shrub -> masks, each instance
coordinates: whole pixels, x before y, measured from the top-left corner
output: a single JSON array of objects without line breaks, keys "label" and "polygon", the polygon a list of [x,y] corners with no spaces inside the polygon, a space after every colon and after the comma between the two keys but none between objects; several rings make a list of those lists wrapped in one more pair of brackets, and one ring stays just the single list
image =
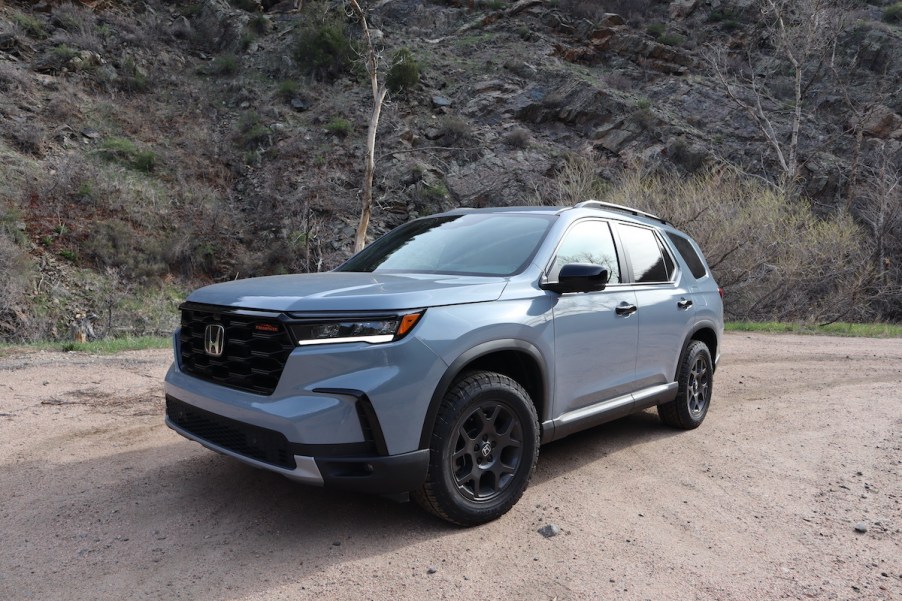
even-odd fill
[{"label": "shrub", "polygon": [[92,225],[89,234],[81,245],[81,249],[86,259],[96,267],[103,269],[116,269],[136,279],[144,279],[156,277],[169,271],[165,261],[167,244],[149,235],[140,234],[124,222],[115,219],[98,222]]},{"label": "shrub", "polygon": [[212,75],[229,76],[235,75],[239,70],[239,60],[234,54],[224,54],[215,58],[212,62],[207,72]]},{"label": "shrub", "polygon": [[412,53],[407,48],[403,48],[396,52],[392,60],[392,64],[386,76],[386,85],[389,90],[394,93],[399,93],[412,88],[420,82],[420,67],[413,57]]},{"label": "shrub", "polygon": [[298,94],[300,87],[297,81],[288,79],[281,81],[278,86],[277,95],[285,101],[289,101]]},{"label": "shrub", "polygon": [[324,128],[331,134],[341,137],[347,136],[353,129],[350,121],[342,117],[334,117]]},{"label": "shrub", "polygon": [[658,41],[663,44],[671,46],[682,46],[686,41],[685,36],[675,33],[665,33],[658,38]]},{"label": "shrub", "polygon": [[884,21],[890,23],[902,23],[902,2],[898,2],[884,9],[883,18]]},{"label": "shrub", "polygon": [[154,171],[156,165],[157,157],[155,153],[151,151],[137,151],[131,163],[132,167],[136,170],[145,173],[150,173]]},{"label": "shrub", "polygon": [[524,149],[529,146],[531,137],[529,131],[523,128],[518,127],[513,129],[504,136],[504,142],[508,145],[515,148]]},{"label": "shrub", "polygon": [[47,34],[44,23],[39,19],[27,14],[16,11],[13,15],[13,20],[18,28],[33,38],[43,39],[47,37]]},{"label": "shrub", "polygon": [[470,141],[472,137],[472,129],[468,122],[456,116],[446,116],[440,121],[439,128],[444,144],[451,146],[460,146],[464,145]]},{"label": "shrub", "polygon": [[45,130],[38,124],[25,123],[19,124],[12,121],[7,129],[4,133],[19,151],[29,154],[36,157],[41,157],[44,153],[46,134]]},{"label": "shrub", "polygon": [[573,155],[568,158],[556,177],[557,189],[557,203],[561,205],[572,205],[590,199],[599,199],[607,192],[608,184],[598,174],[597,164],[590,159],[577,155]]},{"label": "shrub", "polygon": [[866,317],[868,298],[867,286],[870,278],[869,257],[862,233],[848,214],[836,214],[820,220],[803,198],[790,196],[759,181],[730,171],[703,171],[687,179],[672,173],[644,174],[637,170],[625,174],[617,185],[605,196],[605,200],[646,210],[664,217],[689,234],[699,243],[720,285],[726,289],[725,311],[729,319],[752,320],[804,320],[829,321],[842,315],[843,319],[860,319]]},{"label": "shrub", "polygon": [[139,67],[132,57],[127,57],[122,63],[119,70],[119,76],[115,83],[120,90],[127,92],[146,92],[149,88],[149,81],[146,71]]},{"label": "shrub", "polygon": [[665,34],[666,28],[666,24],[659,22],[654,22],[656,23],[651,23],[646,26],[646,32],[653,37],[659,38]]},{"label": "shrub", "polygon": [[132,141],[126,138],[116,137],[112,137],[103,141],[97,151],[98,154],[106,159],[115,161],[137,171],[145,173],[149,173],[153,171],[156,165],[157,159],[157,155],[153,151],[139,149]]},{"label": "shrub", "polygon": [[317,79],[329,81],[333,80],[349,70],[355,56],[354,48],[345,32],[344,24],[341,19],[333,16],[329,16],[322,21],[316,21],[300,29],[294,45],[293,56],[303,72],[314,75]]},{"label": "shrub", "polygon": [[257,14],[252,17],[248,23],[248,29],[252,32],[258,35],[262,35],[268,32],[272,27],[271,21],[265,15]]},{"label": "shrub", "polygon": [[137,149],[134,143],[130,139],[119,137],[111,137],[104,140],[101,144],[97,152],[102,156],[111,160],[115,159],[124,162],[130,161]]},{"label": "shrub", "polygon": [[254,112],[246,112],[241,117],[238,124],[238,142],[241,147],[247,150],[255,150],[260,147],[269,145],[270,137],[272,133],[270,129],[263,124],[260,115]]},{"label": "shrub", "polygon": [[729,9],[713,9],[708,15],[708,21],[714,23],[718,23],[721,29],[728,32],[739,29],[740,25],[739,20],[740,16],[736,11]]}]

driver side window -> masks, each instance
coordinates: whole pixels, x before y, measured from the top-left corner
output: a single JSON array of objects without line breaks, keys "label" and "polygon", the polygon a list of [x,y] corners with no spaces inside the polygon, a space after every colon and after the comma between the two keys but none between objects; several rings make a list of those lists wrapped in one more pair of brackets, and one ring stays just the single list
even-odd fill
[{"label": "driver side window", "polygon": [[608,283],[621,283],[616,249],[609,225],[605,221],[591,220],[586,220],[577,223],[565,234],[550,268],[548,274],[548,280],[556,283],[560,271],[563,266],[570,263],[586,263],[600,265],[608,269],[609,275]]}]

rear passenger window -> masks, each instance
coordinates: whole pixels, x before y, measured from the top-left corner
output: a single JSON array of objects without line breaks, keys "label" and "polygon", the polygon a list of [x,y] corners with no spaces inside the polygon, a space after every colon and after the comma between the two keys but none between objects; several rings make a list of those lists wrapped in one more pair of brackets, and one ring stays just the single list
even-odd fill
[{"label": "rear passenger window", "polygon": [[652,230],[620,224],[619,228],[620,236],[633,273],[634,283],[662,283],[671,281],[675,271],[675,265],[671,257]]},{"label": "rear passenger window", "polygon": [[686,263],[695,279],[700,279],[706,275],[707,271],[704,263],[689,240],[672,232],[668,232],[668,236]]}]

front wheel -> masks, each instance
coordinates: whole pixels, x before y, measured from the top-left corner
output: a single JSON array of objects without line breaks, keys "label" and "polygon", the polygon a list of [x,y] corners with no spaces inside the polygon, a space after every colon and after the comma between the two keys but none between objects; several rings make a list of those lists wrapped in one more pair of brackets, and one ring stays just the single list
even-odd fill
[{"label": "front wheel", "polygon": [[479,371],[466,374],[457,380],[443,399],[430,441],[430,463],[426,481],[421,489],[414,492],[414,499],[428,511],[448,521],[465,526],[481,524],[496,519],[508,511],[519,499],[529,483],[538,458],[539,430],[535,407],[527,392],[513,379],[493,372]]},{"label": "front wheel", "polygon": [[706,344],[696,340],[688,346],[680,364],[678,379],[678,394],[675,400],[658,406],[658,414],[663,422],[672,427],[682,429],[693,429],[700,426],[706,415],[710,405],[713,383],[713,364],[710,352]]}]

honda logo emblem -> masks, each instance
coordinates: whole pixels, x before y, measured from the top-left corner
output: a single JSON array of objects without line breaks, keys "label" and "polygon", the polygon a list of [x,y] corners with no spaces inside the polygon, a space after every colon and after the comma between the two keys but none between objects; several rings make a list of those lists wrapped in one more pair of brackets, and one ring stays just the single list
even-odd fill
[{"label": "honda logo emblem", "polygon": [[223,354],[225,342],[225,330],[223,326],[218,324],[211,324],[206,327],[204,337],[204,349],[207,354],[214,357],[219,357]]}]

